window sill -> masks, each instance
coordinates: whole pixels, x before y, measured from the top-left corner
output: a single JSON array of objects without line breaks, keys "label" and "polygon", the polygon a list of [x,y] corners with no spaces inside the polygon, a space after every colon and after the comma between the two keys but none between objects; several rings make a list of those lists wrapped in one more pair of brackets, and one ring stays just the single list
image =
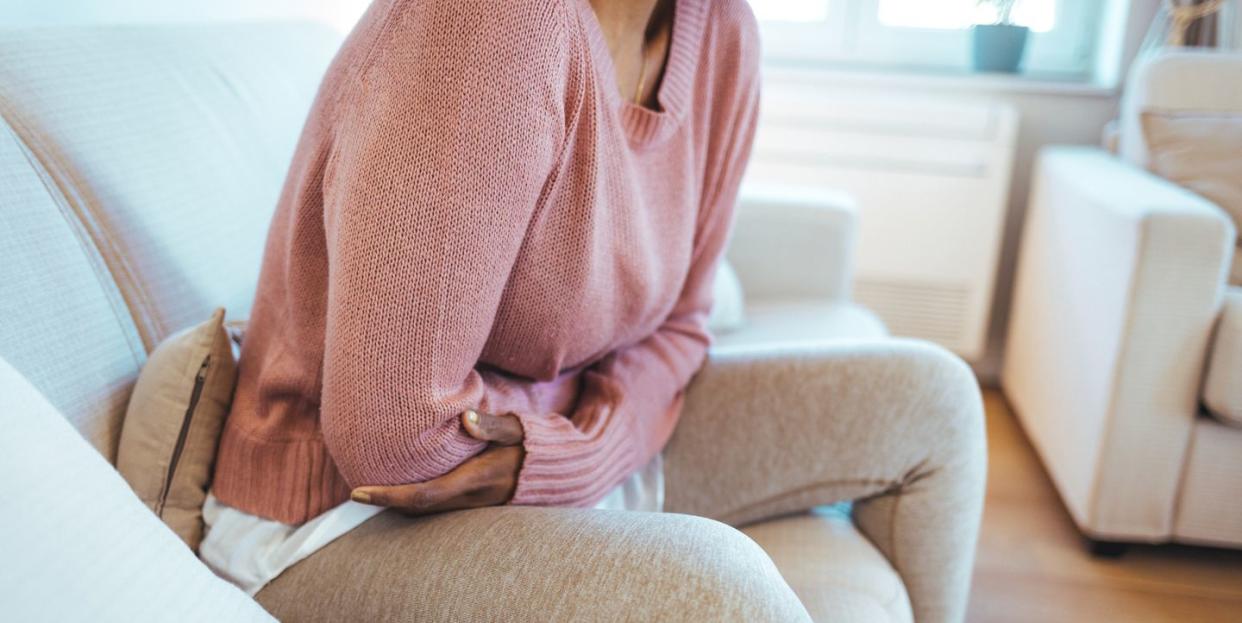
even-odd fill
[{"label": "window sill", "polygon": [[916,70],[912,69],[838,66],[807,66],[784,61],[765,60],[763,66],[764,80],[777,83],[806,85],[810,84],[855,85],[861,87],[1010,94],[1052,95],[1107,98],[1118,94],[1117,86],[1055,74],[1019,74],[977,73],[966,70]]}]

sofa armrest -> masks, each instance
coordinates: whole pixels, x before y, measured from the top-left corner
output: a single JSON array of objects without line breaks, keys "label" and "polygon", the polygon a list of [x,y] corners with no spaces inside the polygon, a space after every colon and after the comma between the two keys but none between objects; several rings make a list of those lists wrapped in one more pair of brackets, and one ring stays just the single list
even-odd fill
[{"label": "sofa armrest", "polygon": [[741,193],[735,230],[727,254],[738,275],[748,300],[779,300],[798,299],[831,302],[847,301],[850,296],[857,216],[853,200],[848,195],[807,189],[747,187]]},{"label": "sofa armrest", "polygon": [[1176,185],[1129,165],[1098,149],[1055,148],[1044,151],[1037,165],[1021,249],[1002,380],[1008,396],[1079,526],[1096,538],[1159,540],[1168,537],[1180,472],[1197,406],[1207,340],[1218,312],[1235,235],[1233,225],[1219,208]]}]

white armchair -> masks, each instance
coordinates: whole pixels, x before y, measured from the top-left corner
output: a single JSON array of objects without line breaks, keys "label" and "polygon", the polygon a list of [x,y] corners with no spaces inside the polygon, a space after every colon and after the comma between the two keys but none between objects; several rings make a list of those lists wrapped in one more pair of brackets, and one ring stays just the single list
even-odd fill
[{"label": "white armchair", "polygon": [[1168,51],[1137,65],[1122,109],[1120,157],[1095,148],[1050,148],[1041,155],[1035,173],[1022,244],[1002,381],[1004,389],[1079,528],[1097,542],[1180,541],[1242,547],[1242,428],[1226,423],[1230,413],[1200,407],[1206,375],[1218,377],[1215,403],[1227,403],[1242,386],[1235,331],[1222,331],[1210,375],[1204,372],[1224,298],[1242,302],[1242,290],[1225,286],[1237,234],[1233,223],[1220,207],[1141,168],[1146,160],[1137,117],[1145,110],[1242,111],[1242,56]]}]

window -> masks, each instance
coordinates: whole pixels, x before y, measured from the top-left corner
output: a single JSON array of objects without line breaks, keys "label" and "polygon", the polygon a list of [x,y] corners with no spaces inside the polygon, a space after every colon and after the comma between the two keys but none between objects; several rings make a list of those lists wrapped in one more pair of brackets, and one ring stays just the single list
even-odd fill
[{"label": "window", "polygon": [[[976,23],[991,23],[997,18],[994,7],[973,0],[750,0],[764,32],[765,55],[774,60],[852,66],[945,70],[963,70],[969,67],[971,42],[970,27]],[[1095,42],[1102,2],[1078,0],[1017,0],[1012,17],[1015,22],[1032,28],[1024,66],[1028,73],[1084,78],[1090,74],[1095,52]]]}]

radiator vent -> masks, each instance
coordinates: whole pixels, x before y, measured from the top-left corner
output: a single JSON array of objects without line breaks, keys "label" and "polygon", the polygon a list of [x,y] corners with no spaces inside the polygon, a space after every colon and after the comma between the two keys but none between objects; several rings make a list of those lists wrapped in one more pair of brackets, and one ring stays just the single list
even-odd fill
[{"label": "radiator vent", "polygon": [[899,280],[860,279],[855,283],[854,298],[880,316],[893,335],[926,339],[951,347],[962,345],[966,338],[970,288],[963,284],[940,284]]},{"label": "radiator vent", "polygon": [[858,209],[858,235],[854,253],[856,298],[884,319],[895,334],[930,339],[972,361],[984,354],[1017,136],[1018,114],[1011,104],[981,96],[938,95],[848,82],[802,80],[794,77],[766,81],[758,136],[747,176],[749,184],[766,187],[791,186],[851,194]]}]

